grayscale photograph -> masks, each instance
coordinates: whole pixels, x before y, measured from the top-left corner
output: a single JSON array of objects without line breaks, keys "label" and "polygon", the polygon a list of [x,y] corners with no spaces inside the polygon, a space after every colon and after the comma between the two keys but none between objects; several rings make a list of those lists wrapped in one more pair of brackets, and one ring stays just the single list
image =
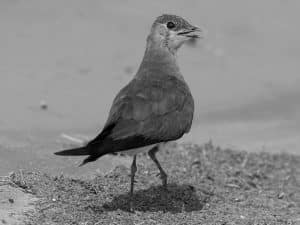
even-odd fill
[{"label": "grayscale photograph", "polygon": [[233,225],[300,225],[300,0],[256,0],[250,1],[228,0],[153,1],[137,0],[0,0],[0,225]]}]

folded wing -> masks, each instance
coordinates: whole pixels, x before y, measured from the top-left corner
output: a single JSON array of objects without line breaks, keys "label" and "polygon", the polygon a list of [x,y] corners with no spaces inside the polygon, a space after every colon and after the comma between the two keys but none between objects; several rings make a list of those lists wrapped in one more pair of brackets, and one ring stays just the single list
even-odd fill
[{"label": "folded wing", "polygon": [[156,143],[164,142],[177,139],[190,130],[194,109],[194,103],[188,87],[183,81],[171,76],[164,76],[149,80],[137,79],[132,80],[128,85],[124,87],[116,97],[110,110],[109,117],[103,130],[97,137],[88,144],[92,155],[98,156],[103,154],[136,148]]}]

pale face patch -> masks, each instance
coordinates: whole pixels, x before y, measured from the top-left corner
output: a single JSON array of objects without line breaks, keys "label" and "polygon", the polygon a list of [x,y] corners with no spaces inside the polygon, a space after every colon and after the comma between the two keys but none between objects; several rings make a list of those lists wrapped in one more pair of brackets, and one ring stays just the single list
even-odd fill
[{"label": "pale face patch", "polygon": [[168,38],[167,36],[168,40],[168,44],[169,48],[176,50],[186,41],[190,39],[190,38],[183,35],[178,35],[178,31],[174,31],[170,30],[169,33]]}]

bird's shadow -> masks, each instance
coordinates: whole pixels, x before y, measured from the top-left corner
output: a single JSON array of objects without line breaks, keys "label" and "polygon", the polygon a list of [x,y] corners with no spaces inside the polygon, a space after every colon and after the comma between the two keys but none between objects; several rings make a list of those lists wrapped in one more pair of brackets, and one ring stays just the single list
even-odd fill
[{"label": "bird's shadow", "polygon": [[[155,211],[159,211],[175,213],[197,211],[202,209],[207,200],[204,197],[201,201],[196,193],[195,188],[190,185],[186,185],[168,184],[167,191],[160,186],[153,186],[147,189],[141,190],[136,191],[133,196],[133,200],[134,210],[144,212],[149,211],[153,212]],[[111,202],[103,203],[103,208],[107,211],[114,211],[119,209],[125,211],[130,211],[130,195],[128,194],[117,195]]]}]

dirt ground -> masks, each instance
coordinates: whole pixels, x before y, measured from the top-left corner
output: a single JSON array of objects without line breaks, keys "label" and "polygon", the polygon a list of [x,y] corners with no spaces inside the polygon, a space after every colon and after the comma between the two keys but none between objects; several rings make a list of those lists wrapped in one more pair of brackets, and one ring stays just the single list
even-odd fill
[{"label": "dirt ground", "polygon": [[[129,168],[122,165],[103,175],[97,175],[90,179],[80,179],[62,175],[56,176],[33,171],[17,171],[2,180],[0,199],[0,224],[13,224],[12,221],[18,222],[21,211],[30,210],[19,224],[35,225],[40,224],[135,224],[181,224],[256,225],[285,225],[300,224],[300,156],[288,154],[250,153],[219,148],[208,143],[202,146],[187,144],[171,144],[158,154],[158,158],[169,175],[168,191],[164,191],[160,185],[160,180],[157,176],[157,169],[146,155],[138,157],[138,170],[136,179],[134,199],[135,203],[135,213],[129,212],[129,198],[128,194],[129,182]],[[8,215],[13,214],[18,216],[12,218]]]},{"label": "dirt ground", "polygon": [[34,204],[37,199],[36,197],[28,193],[26,193],[21,189],[15,186],[12,186],[8,184],[5,185],[1,186],[0,187],[0,224],[8,224],[12,225],[17,224],[24,224],[24,221],[26,221],[26,214],[30,213],[35,210],[34,209]]}]

